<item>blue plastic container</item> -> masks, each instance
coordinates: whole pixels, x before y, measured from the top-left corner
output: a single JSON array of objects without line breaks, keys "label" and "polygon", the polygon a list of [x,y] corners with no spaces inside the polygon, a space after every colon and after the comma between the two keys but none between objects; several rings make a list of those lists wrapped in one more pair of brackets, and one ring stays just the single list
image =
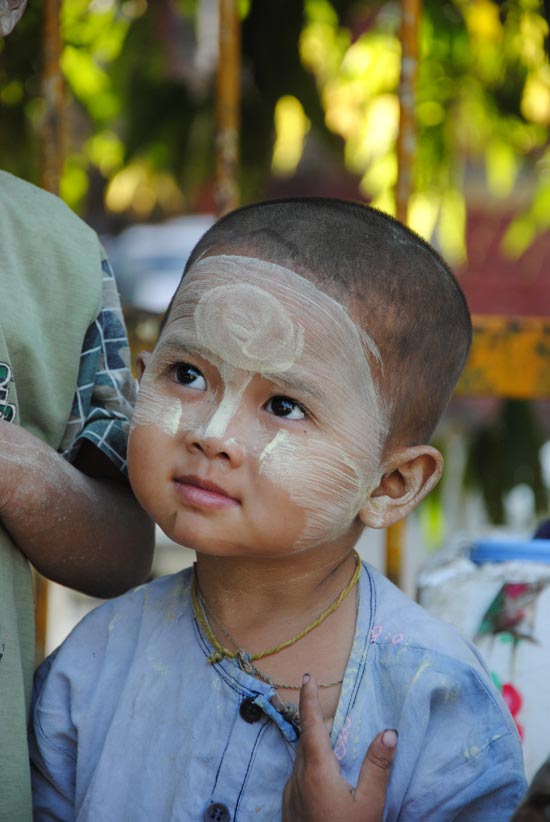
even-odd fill
[{"label": "blue plastic container", "polygon": [[550,563],[550,540],[536,539],[523,541],[510,539],[506,540],[485,539],[479,541],[472,546],[469,554],[470,558],[475,564],[494,563],[514,561],[531,561],[543,563]]}]

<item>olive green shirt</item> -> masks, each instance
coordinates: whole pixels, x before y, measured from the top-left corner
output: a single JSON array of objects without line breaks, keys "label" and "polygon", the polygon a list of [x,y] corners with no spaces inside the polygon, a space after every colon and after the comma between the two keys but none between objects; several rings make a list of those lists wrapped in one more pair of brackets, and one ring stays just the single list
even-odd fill
[{"label": "olive green shirt", "polygon": [[[2,425],[19,424],[56,449],[60,446],[70,415],[79,367],[80,352],[87,329],[98,315],[101,301],[101,247],[95,233],[70,211],[59,199],[4,172],[0,172],[0,469],[3,483],[9,482],[10,465],[2,456]],[[29,565],[0,522],[0,822],[26,822],[32,818],[26,730],[34,664],[34,611],[32,582]]]}]

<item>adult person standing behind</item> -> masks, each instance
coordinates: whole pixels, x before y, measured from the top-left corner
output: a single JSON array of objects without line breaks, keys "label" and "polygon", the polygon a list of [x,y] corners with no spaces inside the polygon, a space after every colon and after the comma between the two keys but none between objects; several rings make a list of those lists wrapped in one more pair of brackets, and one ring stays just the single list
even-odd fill
[{"label": "adult person standing behind", "polygon": [[126,481],[126,442],[135,389],[128,361],[128,343],[112,271],[95,233],[56,197],[6,173],[0,172],[0,815],[0,822],[26,822],[32,818],[26,730],[34,661],[34,602],[29,561],[47,578],[95,596],[111,597],[148,578],[154,545],[152,524],[137,504]]}]

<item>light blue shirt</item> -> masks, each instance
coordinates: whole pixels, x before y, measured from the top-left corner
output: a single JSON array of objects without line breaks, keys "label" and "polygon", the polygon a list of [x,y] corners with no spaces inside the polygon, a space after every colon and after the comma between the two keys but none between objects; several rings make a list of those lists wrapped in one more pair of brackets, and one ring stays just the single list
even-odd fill
[{"label": "light blue shirt", "polygon": [[[42,664],[37,672],[30,740],[36,820],[77,820],[81,822],[198,822],[205,819],[280,821],[282,792],[292,768],[296,742],[296,729],[270,705],[273,689],[241,671],[233,661],[207,664],[210,648],[193,615],[191,599],[191,569],[176,575],[162,578],[106,603],[87,616],[59,649]],[[431,617],[370,566],[363,567],[360,579],[360,598],[356,632],[332,732],[332,743],[346,780],[356,785],[362,760],[373,737],[385,727],[399,730],[398,750],[392,771],[384,821],[443,822],[506,822],[526,790],[520,743],[512,720],[476,652],[451,626]]]}]

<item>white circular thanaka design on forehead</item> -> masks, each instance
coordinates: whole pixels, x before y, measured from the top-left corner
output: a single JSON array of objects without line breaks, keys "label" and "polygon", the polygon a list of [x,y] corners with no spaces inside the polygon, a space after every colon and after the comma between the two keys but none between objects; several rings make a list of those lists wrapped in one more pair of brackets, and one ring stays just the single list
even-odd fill
[{"label": "white circular thanaka design on forehead", "polygon": [[283,304],[274,296],[263,289],[251,284],[242,283],[218,286],[202,295],[195,310],[195,326],[197,335],[203,344],[235,368],[266,374],[277,372],[283,373],[289,369],[302,352],[304,344],[303,329],[294,323]]}]

